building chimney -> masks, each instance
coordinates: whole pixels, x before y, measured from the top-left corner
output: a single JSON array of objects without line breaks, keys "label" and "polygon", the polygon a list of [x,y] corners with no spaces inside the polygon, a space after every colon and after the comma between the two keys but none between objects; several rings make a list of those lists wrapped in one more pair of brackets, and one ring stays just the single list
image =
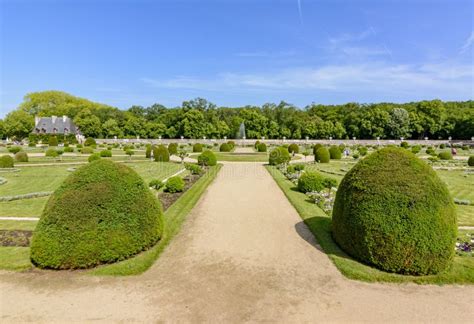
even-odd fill
[{"label": "building chimney", "polygon": [[65,123],[68,117],[65,115],[63,115],[63,123]]},{"label": "building chimney", "polygon": [[52,124],[55,124],[57,117],[58,116],[53,116],[55,115],[51,116],[52,122]]},{"label": "building chimney", "polygon": [[40,121],[40,117],[39,116],[35,116],[35,126],[37,126],[38,125]]}]

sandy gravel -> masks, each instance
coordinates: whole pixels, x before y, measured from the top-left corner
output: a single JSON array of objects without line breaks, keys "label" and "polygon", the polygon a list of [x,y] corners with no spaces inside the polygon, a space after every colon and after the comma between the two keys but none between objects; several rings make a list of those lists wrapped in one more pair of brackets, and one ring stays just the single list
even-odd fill
[{"label": "sandy gravel", "polygon": [[0,322],[78,322],[91,321],[114,322],[283,322],[466,322],[472,321],[474,286],[432,286],[369,284],[347,280],[336,269],[325,254],[321,252],[308,230],[264,167],[257,163],[232,163],[224,166],[215,181],[192,212],[182,230],[153,267],[141,276],[122,278],[100,278],[65,272],[0,273]]}]

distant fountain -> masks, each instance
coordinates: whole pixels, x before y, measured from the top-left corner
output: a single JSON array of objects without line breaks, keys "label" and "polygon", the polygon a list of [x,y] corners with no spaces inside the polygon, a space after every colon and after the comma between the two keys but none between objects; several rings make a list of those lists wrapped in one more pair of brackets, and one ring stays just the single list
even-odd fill
[{"label": "distant fountain", "polygon": [[240,125],[239,129],[238,138],[239,139],[244,139],[246,138],[245,125],[243,121]]}]

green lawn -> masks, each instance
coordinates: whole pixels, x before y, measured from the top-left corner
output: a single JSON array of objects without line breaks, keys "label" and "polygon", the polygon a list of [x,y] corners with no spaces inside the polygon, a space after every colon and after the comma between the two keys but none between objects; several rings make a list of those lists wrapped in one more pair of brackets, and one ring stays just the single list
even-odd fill
[{"label": "green lawn", "polygon": [[0,247],[0,268],[4,270],[9,270],[20,271],[29,269],[32,267],[29,256],[29,247]]},{"label": "green lawn", "polygon": [[412,282],[420,284],[439,284],[458,283],[456,284],[474,283],[474,258],[456,256],[452,266],[449,270],[437,275],[427,276],[406,276],[384,272],[361,263],[353,259],[341,250],[333,240],[331,234],[331,219],[320,209],[315,204],[308,201],[305,194],[292,190],[294,187],[293,183],[285,178],[284,175],[273,167],[267,166],[268,170],[281,189],[314,235],[320,245],[342,274],[351,279],[372,282]]},{"label": "green lawn", "polygon": [[34,230],[36,226],[37,222],[38,221],[26,221],[6,220],[0,220],[0,230]]},{"label": "green lawn", "polygon": [[5,202],[0,202],[0,216],[29,217],[39,217],[49,197],[39,197],[41,198],[24,199]]}]

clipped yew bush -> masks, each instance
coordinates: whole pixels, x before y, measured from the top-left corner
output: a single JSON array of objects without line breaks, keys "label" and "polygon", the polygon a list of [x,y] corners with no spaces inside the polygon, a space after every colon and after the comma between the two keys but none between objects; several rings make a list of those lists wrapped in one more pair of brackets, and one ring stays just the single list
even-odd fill
[{"label": "clipped yew bush", "polygon": [[94,138],[90,137],[89,137],[85,140],[84,145],[85,146],[96,146],[96,142]]},{"label": "clipped yew bush", "polygon": [[153,151],[154,159],[155,161],[160,162],[169,162],[170,158],[170,154],[167,148],[163,145],[159,145],[155,147],[154,147]]},{"label": "clipped yew bush", "polygon": [[264,143],[259,143],[257,147],[257,151],[260,152],[267,152],[267,145]]},{"label": "clipped yew bush", "polygon": [[281,147],[277,147],[270,152],[269,159],[269,164],[272,165],[278,165],[286,163],[288,163],[291,159],[290,155],[287,148],[280,146]]},{"label": "clipped yew bush", "polygon": [[91,147],[84,147],[82,148],[81,149],[81,154],[90,154],[94,153],[94,149]]},{"label": "clipped yew bush", "polygon": [[474,166],[474,155],[470,155],[472,156],[469,156],[468,160],[467,164],[468,162],[468,166]]},{"label": "clipped yew bush", "polygon": [[45,151],[45,157],[52,157],[54,158],[59,156],[59,155],[56,149],[52,148],[50,148]]},{"label": "clipped yew bush", "polygon": [[4,155],[0,157],[0,168],[13,168],[14,166],[14,160],[11,156],[7,155]]},{"label": "clipped yew bush", "polygon": [[306,172],[302,174],[298,180],[297,187],[299,191],[304,193],[311,192],[318,192],[324,189],[325,188],[324,181],[325,177],[320,174],[321,173],[315,172]]},{"label": "clipped yew bush", "polygon": [[330,155],[329,150],[325,147],[320,147],[316,152],[315,157],[315,161],[321,163],[329,163],[330,159]]},{"label": "clipped yew bush", "polygon": [[170,143],[168,146],[168,150],[170,155],[177,155],[178,151],[178,144],[176,143]]},{"label": "clipped yew bush", "polygon": [[145,154],[146,158],[151,158],[151,156],[153,148],[151,144],[147,144],[146,147]]},{"label": "clipped yew bush", "polygon": [[202,166],[215,166],[217,163],[217,159],[215,155],[212,151],[206,150],[208,151],[205,151],[198,156],[198,164]]},{"label": "clipped yew bush", "polygon": [[64,269],[89,268],[104,263],[116,262],[127,258],[154,245],[161,238],[163,222],[160,203],[135,171],[123,164],[101,159],[80,168],[70,175],[53,194],[48,201],[32,237],[31,248],[31,261],[40,268]]},{"label": "clipped yew bush", "polygon": [[335,201],[332,218],[332,232],[335,240],[343,250],[358,260],[386,271],[406,274],[421,275],[438,273],[448,267],[453,257],[457,230],[455,208],[447,188],[430,166],[405,149],[399,148],[383,148],[357,163],[345,176],[339,186]]},{"label": "clipped yew bush", "polygon": [[222,143],[224,144],[221,144],[219,149],[221,153],[222,152],[230,152],[232,150],[232,146],[227,143]]},{"label": "clipped yew bush", "polygon": [[100,153],[95,153],[91,154],[88,158],[88,162],[91,162],[96,161],[101,159],[101,157]]},{"label": "clipped yew bush", "polygon": [[20,162],[28,162],[28,154],[26,152],[22,151],[18,152],[14,155],[15,161]]},{"label": "clipped yew bush", "polygon": [[104,150],[100,151],[100,157],[112,157],[112,151],[110,150]]},{"label": "clipped yew bush", "polygon": [[170,178],[169,178],[165,185],[164,191],[172,193],[181,192],[184,190],[185,184],[184,180],[180,177],[179,176],[175,176]]},{"label": "clipped yew bush", "polygon": [[56,136],[50,136],[48,140],[48,145],[54,147],[58,146],[58,140]]},{"label": "clipped yew bush", "polygon": [[443,151],[445,152],[440,152],[438,155],[439,159],[442,160],[451,160],[453,158],[452,153],[448,151]]},{"label": "clipped yew bush", "polygon": [[11,153],[15,154],[23,150],[22,149],[20,146],[13,146],[9,148],[8,147],[8,151]]},{"label": "clipped yew bush", "polygon": [[330,159],[336,159],[338,160],[342,158],[342,154],[340,148],[337,146],[334,145],[329,148]]},{"label": "clipped yew bush", "polygon": [[297,144],[293,143],[288,146],[288,152],[291,154],[295,154],[299,153],[299,146]]},{"label": "clipped yew bush", "polygon": [[195,143],[193,146],[193,152],[201,152],[203,151],[203,147],[202,144],[198,143]]},{"label": "clipped yew bush", "polygon": [[324,147],[322,144],[318,143],[314,145],[313,148],[313,155],[316,155],[317,150],[322,147]]}]

